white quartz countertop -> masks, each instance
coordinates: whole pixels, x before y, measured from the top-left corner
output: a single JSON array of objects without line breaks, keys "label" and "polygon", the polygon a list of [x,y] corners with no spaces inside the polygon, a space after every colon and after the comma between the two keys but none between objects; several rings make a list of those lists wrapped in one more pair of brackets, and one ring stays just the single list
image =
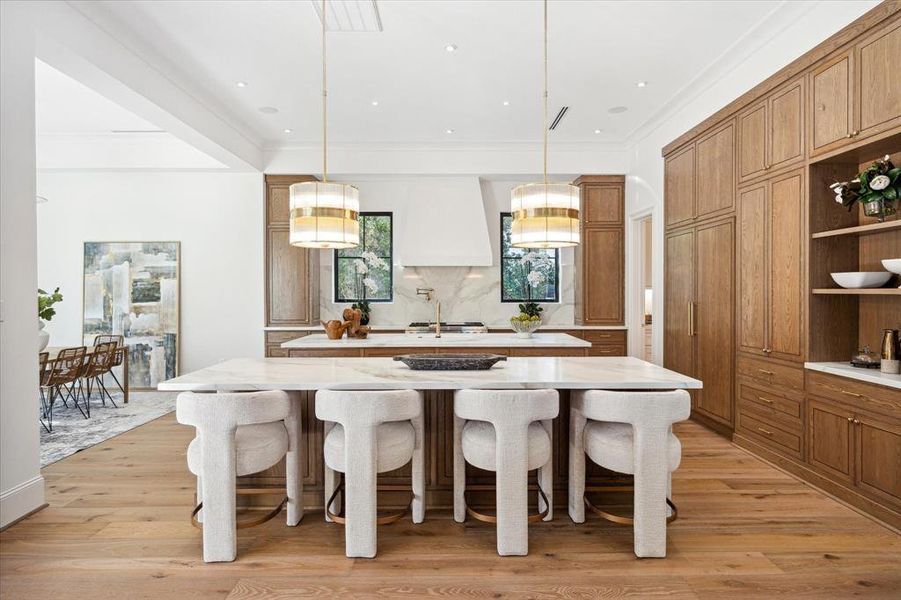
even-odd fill
[{"label": "white quartz countertop", "polygon": [[415,371],[390,358],[243,358],[230,360],[162,382],[157,388],[164,391],[207,391],[294,390],[359,390],[416,389],[420,390],[487,389],[628,389],[632,390],[697,389],[703,387],[700,381],[633,357],[517,357],[508,359],[485,371]]},{"label": "white quartz countertop", "polygon": [[877,369],[867,369],[852,367],[849,363],[839,362],[805,362],[805,368],[811,370],[818,371],[833,375],[889,387],[901,390],[901,375],[889,374],[882,373]]},{"label": "white quartz countertop", "polygon": [[[618,330],[625,331],[629,327],[618,325],[611,326],[589,325],[568,325],[544,324],[540,330],[545,331],[582,330]],[[269,326],[262,328],[266,331],[274,331],[323,332],[322,325],[311,325],[309,326]],[[374,331],[397,331],[402,332],[406,330],[407,325],[385,325],[376,323],[371,325]],[[512,333],[509,323],[503,323],[501,324],[486,324],[488,328],[494,330],[508,330]]]},{"label": "white quartz countertop", "polygon": [[545,333],[537,332],[529,338],[520,338],[514,334],[492,333],[442,333],[441,338],[436,338],[434,333],[412,334],[372,333],[365,339],[348,338],[344,337],[338,340],[331,340],[324,334],[313,334],[282,343],[281,348],[309,349],[361,348],[374,347],[423,347],[427,348],[480,347],[569,347],[584,348],[591,347],[591,343],[564,333]]}]

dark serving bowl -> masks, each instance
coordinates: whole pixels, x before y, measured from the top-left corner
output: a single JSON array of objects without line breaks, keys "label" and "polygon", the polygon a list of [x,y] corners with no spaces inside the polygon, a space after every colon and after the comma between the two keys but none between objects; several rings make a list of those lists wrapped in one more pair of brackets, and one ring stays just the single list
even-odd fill
[{"label": "dark serving bowl", "polygon": [[423,353],[419,354],[409,354],[393,356],[395,361],[401,361],[413,370],[486,370],[491,368],[495,363],[506,360],[506,356],[486,353]]}]

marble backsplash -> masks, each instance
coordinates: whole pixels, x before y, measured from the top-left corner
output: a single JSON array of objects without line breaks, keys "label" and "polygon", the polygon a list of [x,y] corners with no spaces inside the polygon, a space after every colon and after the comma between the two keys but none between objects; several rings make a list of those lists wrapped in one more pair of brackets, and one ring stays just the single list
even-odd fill
[{"label": "marble backsplash", "polygon": [[[387,326],[396,325],[402,326],[415,321],[429,321],[435,319],[435,301],[441,301],[442,321],[480,321],[490,326],[509,327],[509,318],[519,312],[517,303],[501,303],[500,298],[500,267],[394,267],[394,301],[387,303],[372,303],[371,324]],[[546,325],[573,325],[574,319],[573,264],[561,261],[561,301],[557,303],[543,303],[543,320]],[[330,257],[322,261],[320,276],[320,315],[323,320],[338,318],[348,303],[334,303],[332,264]],[[416,288],[433,288],[432,301],[428,302],[424,296],[417,296]]]}]

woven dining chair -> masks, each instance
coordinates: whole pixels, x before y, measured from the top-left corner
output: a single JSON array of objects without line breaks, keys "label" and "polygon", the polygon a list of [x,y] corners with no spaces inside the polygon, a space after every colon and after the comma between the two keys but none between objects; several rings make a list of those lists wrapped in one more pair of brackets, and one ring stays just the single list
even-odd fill
[{"label": "woven dining chair", "polygon": [[124,335],[107,334],[95,336],[93,343],[95,347],[99,344],[103,343],[116,342],[117,348],[112,363],[108,372],[124,395],[125,389],[112,369],[122,365],[124,360],[124,353],[128,351],[128,347],[124,344]]},{"label": "woven dining chair", "polygon": [[86,363],[81,376],[85,383],[82,389],[86,392],[84,396],[85,406],[88,417],[90,416],[90,400],[95,384],[104,408],[107,397],[115,408],[119,407],[105,387],[102,377],[111,370],[117,349],[117,343],[113,341],[95,344],[93,351]]},{"label": "woven dining chair", "polygon": [[49,396],[47,403],[46,417],[48,424],[48,431],[52,431],[52,411],[56,398],[59,397],[67,407],[66,398],[71,399],[85,418],[89,416],[78,403],[81,392],[81,375],[84,369],[86,346],[61,349],[55,359],[47,362],[49,367],[46,377],[46,386],[49,390]]}]

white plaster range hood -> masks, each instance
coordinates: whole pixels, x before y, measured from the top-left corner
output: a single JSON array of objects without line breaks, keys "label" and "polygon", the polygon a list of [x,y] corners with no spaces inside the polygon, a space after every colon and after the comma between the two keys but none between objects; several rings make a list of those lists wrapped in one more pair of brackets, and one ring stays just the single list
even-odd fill
[{"label": "white plaster range hood", "polygon": [[367,178],[357,183],[361,190],[361,211],[391,210],[394,218],[394,248],[395,262],[404,267],[469,266],[492,266],[492,254],[479,177],[459,177],[399,176],[379,180]]}]

